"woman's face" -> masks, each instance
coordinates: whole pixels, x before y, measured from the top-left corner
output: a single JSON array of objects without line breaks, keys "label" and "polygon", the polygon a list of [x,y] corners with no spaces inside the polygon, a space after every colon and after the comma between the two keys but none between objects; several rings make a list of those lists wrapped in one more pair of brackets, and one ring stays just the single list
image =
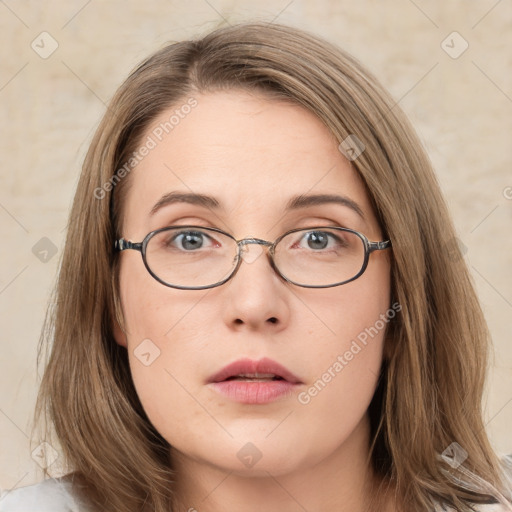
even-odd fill
[{"label": "woman's face", "polygon": [[[283,474],[315,465],[336,453],[340,454],[356,439],[365,444],[368,433],[367,409],[376,387],[382,359],[384,334],[390,302],[390,276],[389,251],[374,251],[364,274],[353,282],[332,288],[307,289],[286,282],[273,271],[262,245],[247,245],[247,256],[235,276],[223,285],[208,290],[181,290],[163,286],[147,272],[139,252],[128,250],[121,253],[120,290],[126,333],[117,329],[116,340],[127,347],[134,384],[149,419],[171,446],[176,460],[187,460],[245,474]],[[356,229],[375,242],[383,239],[363,184],[326,127],[311,113],[301,107],[234,90],[195,96],[198,106],[180,110],[179,122],[168,123],[180,104],[163,113],[144,135],[141,145],[152,139],[148,153],[132,172],[124,206],[123,238],[139,243],[150,231],[173,225],[192,225],[224,229],[238,239],[252,237],[272,241],[289,229],[333,225]],[[211,377],[229,364],[242,359],[258,362],[264,358],[278,362],[296,377],[297,383],[248,382],[240,378],[229,384],[211,384]],[[287,208],[295,199],[338,194],[358,205],[361,215],[346,201],[296,201],[295,207]],[[195,250],[176,239],[173,250]],[[236,397],[222,392],[234,386]],[[213,200],[198,200],[195,195],[209,196]],[[218,241],[209,249],[220,250]]]}]

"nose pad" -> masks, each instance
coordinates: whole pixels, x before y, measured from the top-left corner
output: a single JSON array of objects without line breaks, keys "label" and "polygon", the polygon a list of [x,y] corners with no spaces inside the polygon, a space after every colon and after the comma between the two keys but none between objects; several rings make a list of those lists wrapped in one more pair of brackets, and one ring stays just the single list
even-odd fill
[{"label": "nose pad", "polygon": [[255,243],[249,244],[244,244],[241,249],[241,254],[242,260],[246,263],[250,264],[257,260],[263,253],[264,249],[263,245]]}]

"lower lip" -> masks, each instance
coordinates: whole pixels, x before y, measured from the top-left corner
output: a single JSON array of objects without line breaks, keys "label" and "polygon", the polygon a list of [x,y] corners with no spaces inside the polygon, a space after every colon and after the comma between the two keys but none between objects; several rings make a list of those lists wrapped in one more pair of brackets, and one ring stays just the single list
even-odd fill
[{"label": "lower lip", "polygon": [[290,395],[298,384],[295,384],[285,380],[265,381],[258,382],[252,381],[229,380],[229,381],[216,382],[211,384],[215,390],[236,402],[248,404],[265,404],[276,400],[279,398]]}]

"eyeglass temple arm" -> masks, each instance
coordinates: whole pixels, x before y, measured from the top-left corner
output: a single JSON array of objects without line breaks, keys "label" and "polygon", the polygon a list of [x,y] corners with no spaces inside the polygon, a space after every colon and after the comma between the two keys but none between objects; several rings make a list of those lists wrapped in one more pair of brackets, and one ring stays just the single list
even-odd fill
[{"label": "eyeglass temple arm", "polygon": [[116,250],[121,251],[125,250],[130,249],[141,251],[142,251],[142,243],[136,243],[129,241],[128,241],[123,238],[120,239],[115,241],[115,242],[114,246]]},{"label": "eyeglass temple arm", "polygon": [[369,242],[368,245],[369,252],[372,252],[378,250],[382,250],[391,247],[391,243],[390,239],[385,241],[373,242]]}]

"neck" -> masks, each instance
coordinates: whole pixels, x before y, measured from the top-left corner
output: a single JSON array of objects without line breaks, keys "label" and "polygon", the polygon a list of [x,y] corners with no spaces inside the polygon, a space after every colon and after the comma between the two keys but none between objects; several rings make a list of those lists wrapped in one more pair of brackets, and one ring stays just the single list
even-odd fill
[{"label": "neck", "polygon": [[176,506],[172,511],[207,512],[216,512],[235,509],[239,512],[304,512],[319,512],[327,510],[335,510],[339,512],[387,512],[393,510],[392,501],[389,495],[376,501],[375,497],[377,488],[382,481],[375,474],[367,461],[369,450],[369,422],[366,416],[349,437],[328,456],[312,466],[298,467],[294,470],[285,474],[273,475],[271,471],[265,471],[264,476],[249,476],[239,473],[236,469],[220,467],[202,460],[194,459],[176,451],[172,451],[173,466],[178,475],[175,485]]}]

